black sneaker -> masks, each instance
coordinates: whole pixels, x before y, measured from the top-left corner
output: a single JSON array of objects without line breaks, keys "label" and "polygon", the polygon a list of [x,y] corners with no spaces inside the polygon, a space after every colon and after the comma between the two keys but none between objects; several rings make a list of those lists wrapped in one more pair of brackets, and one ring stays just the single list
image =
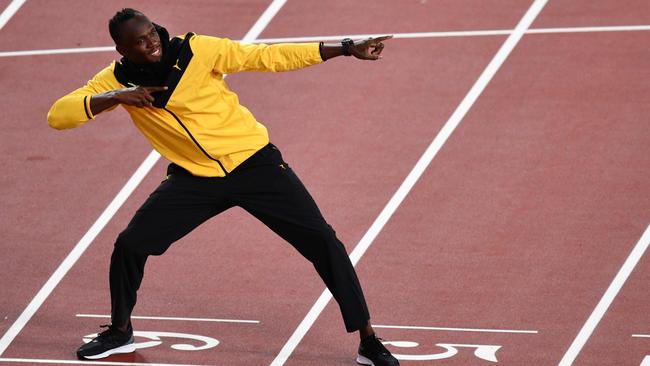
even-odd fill
[{"label": "black sneaker", "polygon": [[111,325],[102,325],[101,328],[108,328],[108,329],[100,333],[90,342],[81,346],[77,351],[77,357],[80,359],[98,359],[107,357],[112,354],[127,353],[134,352],[136,348],[134,343],[133,330],[130,324],[126,333]]},{"label": "black sneaker", "polygon": [[399,366],[399,362],[384,346],[381,342],[382,341],[373,334],[361,340],[358,351],[356,362],[363,365],[376,366]]}]

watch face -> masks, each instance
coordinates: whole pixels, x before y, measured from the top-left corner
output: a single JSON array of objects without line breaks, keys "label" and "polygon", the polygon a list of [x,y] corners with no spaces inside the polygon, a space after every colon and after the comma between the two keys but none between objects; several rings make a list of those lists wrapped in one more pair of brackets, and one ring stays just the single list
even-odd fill
[{"label": "watch face", "polygon": [[351,55],[350,48],[351,47],[354,45],[354,41],[352,39],[348,38],[344,38],[342,41],[342,52],[344,56],[349,56]]}]

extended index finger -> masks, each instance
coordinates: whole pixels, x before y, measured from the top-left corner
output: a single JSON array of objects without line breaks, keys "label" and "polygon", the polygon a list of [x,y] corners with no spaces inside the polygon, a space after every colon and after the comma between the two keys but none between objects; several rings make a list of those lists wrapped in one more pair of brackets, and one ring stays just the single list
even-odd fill
[{"label": "extended index finger", "polygon": [[381,42],[393,38],[393,35],[385,35],[387,36],[376,37],[378,38],[373,38],[372,41],[377,42]]},{"label": "extended index finger", "polygon": [[166,86],[150,86],[148,87],[143,87],[144,90],[150,93],[154,92],[158,92],[167,90],[169,88]]}]

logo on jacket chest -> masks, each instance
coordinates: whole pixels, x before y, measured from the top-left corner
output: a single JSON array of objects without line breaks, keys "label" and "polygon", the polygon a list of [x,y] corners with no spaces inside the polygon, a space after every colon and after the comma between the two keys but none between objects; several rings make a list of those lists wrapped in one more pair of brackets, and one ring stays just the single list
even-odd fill
[{"label": "logo on jacket chest", "polygon": [[179,59],[177,59],[175,65],[173,65],[173,68],[178,69],[176,70],[182,71],[181,67],[179,65]]}]

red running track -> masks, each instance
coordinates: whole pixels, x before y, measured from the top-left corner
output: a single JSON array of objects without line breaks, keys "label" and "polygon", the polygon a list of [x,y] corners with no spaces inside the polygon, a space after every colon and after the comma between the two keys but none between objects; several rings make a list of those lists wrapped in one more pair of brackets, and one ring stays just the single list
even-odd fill
[{"label": "red running track", "polygon": [[[377,328],[388,341],[418,342],[387,346],[402,355],[439,355],[423,361],[403,360],[402,364],[479,365],[493,351],[500,365],[555,365],[560,361],[650,221],[648,94],[648,31],[525,35],[356,267],[377,325],[436,327],[428,330]],[[271,137],[308,187],[351,252],[504,41],[504,36],[393,39],[382,61],[370,64],[340,58],[294,74],[232,74],[227,82],[271,132]],[[0,333],[5,332],[150,151],[122,111],[104,115],[82,128],[61,133],[46,127],[44,115],[54,99],[82,83],[117,55],[111,52],[1,58],[3,80],[2,152],[3,174],[0,261],[4,275],[0,277]],[[162,344],[108,361],[216,365],[269,365],[324,289],[308,262],[240,209],[234,209],[210,221],[173,246],[167,254],[150,260],[136,311],[137,315],[256,320],[260,323],[236,323],[136,320],[136,330],[183,333],[219,339],[219,346],[199,351],[179,351],[169,347],[188,340],[161,337]],[[260,37],[275,37],[497,29],[513,29],[532,1],[466,1],[348,2],[288,1]],[[166,163],[157,164],[1,356],[0,363],[17,364],[15,359],[72,360],[82,336],[96,331],[104,319],[78,318],[75,314],[108,314],[107,268],[112,242],[135,210],[161,180]],[[104,20],[123,4],[99,2],[71,2],[56,8],[34,0],[28,1],[2,30],[1,51],[110,45]],[[576,360],[575,365],[639,365],[650,350],[650,340],[632,335],[649,334],[646,309],[647,257],[643,256]],[[210,3],[194,1],[188,4],[144,2],[139,8],[175,33],[195,32],[241,38],[269,4],[263,1]],[[549,1],[532,28],[650,24],[645,2],[575,1]],[[336,305],[330,302],[286,363],[290,365],[353,365],[356,335],[346,335]],[[475,345],[474,349],[456,345],[458,354],[443,359],[438,344]],[[440,328],[480,328],[491,332],[472,332]],[[500,334],[493,330],[532,331]],[[484,359],[472,353],[480,345]]]}]

